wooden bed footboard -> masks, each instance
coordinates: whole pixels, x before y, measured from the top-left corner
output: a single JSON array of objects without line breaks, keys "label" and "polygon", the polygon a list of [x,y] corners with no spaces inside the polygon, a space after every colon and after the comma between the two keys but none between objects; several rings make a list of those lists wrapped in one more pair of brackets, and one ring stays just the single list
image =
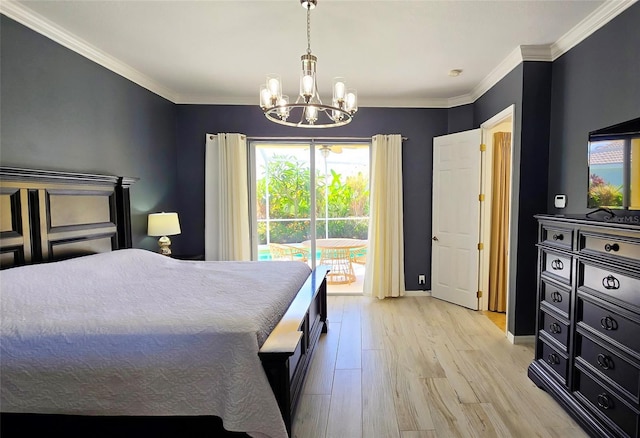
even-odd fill
[{"label": "wooden bed footboard", "polygon": [[326,333],[328,329],[327,310],[327,284],[326,277],[330,269],[325,266],[319,266],[313,271],[296,296],[283,317],[267,339],[260,350],[259,355],[281,411],[289,436],[291,436],[292,422],[302,389],[306,374],[321,333]]}]

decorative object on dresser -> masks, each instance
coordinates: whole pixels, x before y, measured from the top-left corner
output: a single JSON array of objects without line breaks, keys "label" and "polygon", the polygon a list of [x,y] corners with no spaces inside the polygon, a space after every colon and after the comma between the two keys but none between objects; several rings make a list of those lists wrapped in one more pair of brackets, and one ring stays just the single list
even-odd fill
[{"label": "decorative object on dresser", "polygon": [[160,253],[164,255],[171,255],[171,251],[170,247],[171,241],[168,235],[176,235],[181,233],[179,221],[177,213],[174,212],[168,213],[163,212],[161,213],[148,214],[148,236],[161,236],[158,241],[160,249]]},{"label": "decorative object on dresser", "polygon": [[592,437],[640,437],[640,226],[635,224],[597,221],[584,216],[562,216],[536,215],[539,224],[538,249],[538,313],[534,362],[529,367],[528,376],[539,386],[555,398],[565,410],[571,414]]}]

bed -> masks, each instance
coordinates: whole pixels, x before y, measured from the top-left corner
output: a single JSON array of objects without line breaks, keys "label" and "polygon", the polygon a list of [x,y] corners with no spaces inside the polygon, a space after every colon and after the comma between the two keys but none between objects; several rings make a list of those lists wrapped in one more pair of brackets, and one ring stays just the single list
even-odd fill
[{"label": "bed", "polygon": [[181,419],[180,431],[209,417],[220,421],[206,424],[210,436],[220,436],[217,429],[244,432],[255,437],[285,437],[291,434],[291,424],[304,379],[320,334],[326,331],[326,267],[312,271],[302,262],[205,262],[176,260],[147,251],[131,248],[129,189],[136,179],[109,176],[10,168],[0,168],[0,278],[2,290],[2,323],[1,361],[3,434],[9,422],[16,429],[53,417],[60,417],[76,431],[89,418],[109,419],[109,426],[142,417],[158,430],[166,430],[166,419]]}]

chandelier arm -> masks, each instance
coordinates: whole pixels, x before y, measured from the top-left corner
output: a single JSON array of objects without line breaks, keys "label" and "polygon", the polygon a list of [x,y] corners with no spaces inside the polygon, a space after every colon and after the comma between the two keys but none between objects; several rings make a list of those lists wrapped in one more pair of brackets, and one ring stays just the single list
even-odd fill
[{"label": "chandelier arm", "polygon": [[[264,113],[267,118],[272,121],[283,125],[304,128],[322,128],[342,126],[351,122],[353,114],[346,110],[328,105],[320,104],[290,103],[285,105],[271,107],[264,110]],[[318,115],[322,112],[331,121],[327,123],[313,123],[305,122],[304,116],[307,108],[312,106],[318,109]],[[293,109],[301,109],[301,117],[299,122],[290,122],[280,117],[278,111],[284,108],[288,112]],[[333,112],[336,111],[341,113],[343,118],[337,121],[329,115],[329,112]]]}]

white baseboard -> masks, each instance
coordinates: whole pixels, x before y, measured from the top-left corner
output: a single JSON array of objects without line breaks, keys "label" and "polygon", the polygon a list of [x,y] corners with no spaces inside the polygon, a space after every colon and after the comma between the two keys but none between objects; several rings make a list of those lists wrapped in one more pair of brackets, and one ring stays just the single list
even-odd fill
[{"label": "white baseboard", "polygon": [[421,290],[410,290],[412,291],[407,290],[406,292],[405,290],[405,296],[418,297],[432,296],[432,294],[430,290],[425,291]]},{"label": "white baseboard", "polygon": [[507,335],[508,340],[513,344],[531,344],[535,343],[535,335],[531,335],[515,336],[510,332],[508,332]]},{"label": "white baseboard", "polygon": [[327,292],[327,296],[362,296],[365,295],[361,292]]},{"label": "white baseboard", "polygon": [[[406,291],[404,296],[417,297],[428,297],[432,296],[431,291],[426,291],[419,290],[415,291]],[[327,295],[330,296],[362,296],[365,295],[361,292],[328,292]]]}]

